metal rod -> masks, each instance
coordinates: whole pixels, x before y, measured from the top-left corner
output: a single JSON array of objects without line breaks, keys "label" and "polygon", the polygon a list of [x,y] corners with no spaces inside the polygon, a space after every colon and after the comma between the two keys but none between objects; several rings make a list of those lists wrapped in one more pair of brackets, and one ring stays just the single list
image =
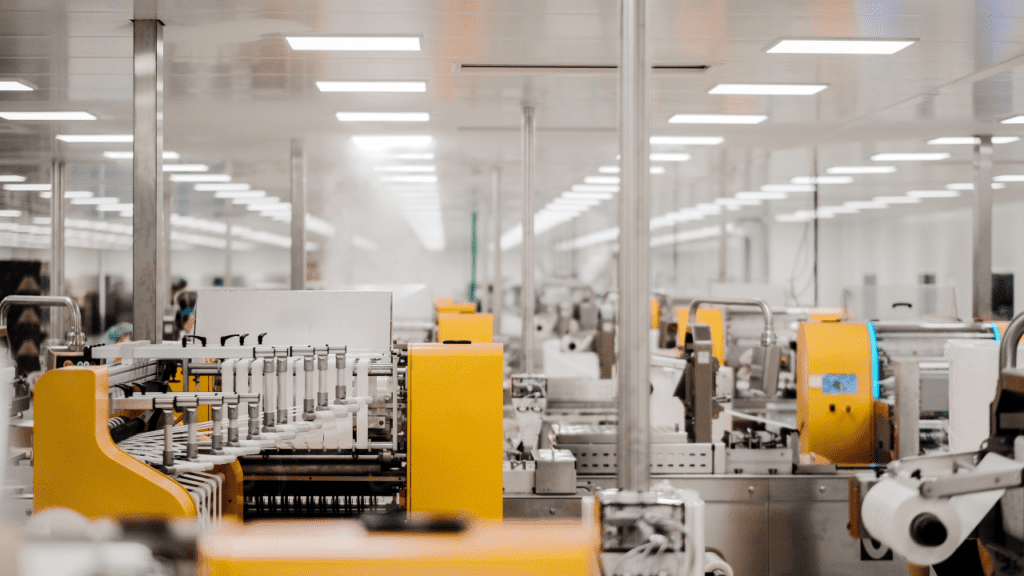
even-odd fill
[{"label": "metal rod", "polygon": [[[728,211],[722,208],[719,220],[719,261],[718,282],[723,284],[727,282],[728,274],[728,240],[727,236],[728,220]],[[728,184],[728,157],[727,150],[723,147],[720,151],[719,155],[718,176],[718,189],[717,194],[719,198],[724,198],[729,196]]]},{"label": "metal rod", "polygon": [[974,148],[974,163],[973,225],[972,282],[973,289],[972,302],[972,315],[975,320],[990,320],[992,316],[992,180],[993,163],[991,135],[979,135]]},{"label": "metal rod", "polygon": [[702,304],[711,304],[745,306],[754,306],[759,307],[764,318],[764,328],[761,341],[762,346],[770,346],[775,344],[776,338],[773,327],[773,314],[769,306],[765,301],[757,299],[749,299],[718,297],[701,297],[692,300],[689,309],[688,324],[692,325],[696,323],[697,308]]},{"label": "metal rod", "polygon": [[522,119],[523,192],[522,249],[522,272],[521,295],[522,325],[522,342],[524,351],[523,372],[530,375],[534,368],[534,306],[535,302],[534,283],[534,211],[535,129],[534,107],[524,105]]},{"label": "metal rod", "polygon": [[232,209],[232,202],[226,202],[224,211],[226,228],[225,264],[225,273],[223,283],[224,288],[233,286],[232,256],[233,246],[233,228],[231,215]]},{"label": "metal rod", "polygon": [[[66,169],[63,161],[56,160],[52,163],[51,210],[51,257],[49,274],[50,278],[50,294],[54,297],[64,296],[65,278],[65,185]],[[58,308],[50,311],[50,338],[54,340],[63,341],[66,335],[64,333],[63,316]]]},{"label": "metal rod", "polygon": [[617,448],[617,485],[622,490],[645,491],[649,486],[649,386],[649,218],[649,136],[651,91],[650,76],[648,16],[650,12],[650,0],[621,0],[619,87],[619,128],[622,184],[619,196],[619,240],[618,279],[620,300],[619,323],[618,393],[619,409]]},{"label": "metal rod", "polygon": [[1015,368],[1017,364],[1017,349],[1022,337],[1024,337],[1024,312],[1016,316],[1007,327],[1002,337],[1000,348],[1000,369]]},{"label": "metal rod", "polygon": [[291,177],[291,290],[304,290],[307,276],[307,268],[305,247],[306,239],[306,227],[305,223],[306,207],[306,163],[304,141],[296,137],[291,140],[290,155]]},{"label": "metal rod", "polygon": [[494,246],[493,261],[494,270],[492,284],[491,309],[493,316],[493,332],[495,336],[500,335],[502,330],[501,322],[504,299],[502,281],[502,254],[500,244],[500,238],[502,231],[502,210],[501,179],[501,169],[497,166],[492,172],[492,199],[494,224],[493,228],[492,241]]},{"label": "metal rod", "polygon": [[[82,334],[82,322],[80,309],[71,297],[65,296],[44,296],[22,295],[11,295],[0,300],[0,330],[6,330],[8,326],[7,320],[10,307],[14,305],[27,306],[66,307],[71,311],[72,323],[72,331],[77,335]],[[63,341],[64,335],[60,335]],[[80,339],[76,335],[76,340]]]},{"label": "metal rod", "polygon": [[163,65],[163,24],[157,20],[134,20],[134,80],[133,103],[134,108],[133,179],[133,327],[134,341],[162,342],[162,316],[164,304],[160,299],[159,283],[164,255],[161,250],[164,223],[162,195],[163,113],[162,81]]}]

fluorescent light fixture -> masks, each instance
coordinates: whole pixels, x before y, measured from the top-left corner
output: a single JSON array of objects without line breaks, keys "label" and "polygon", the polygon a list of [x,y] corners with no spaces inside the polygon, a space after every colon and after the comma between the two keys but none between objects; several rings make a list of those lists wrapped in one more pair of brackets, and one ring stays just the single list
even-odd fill
[{"label": "fluorescent light fixture", "polygon": [[51,184],[4,184],[4,190],[11,191],[47,191],[51,190]]},{"label": "fluorescent light fixture", "polygon": [[[65,191],[64,196],[65,199],[76,199],[89,198],[93,197],[93,193],[90,191]],[[40,198],[47,199],[52,198],[52,191],[45,191],[40,193]]]},{"label": "fluorescent light fixture", "polygon": [[872,201],[849,201],[844,203],[845,207],[857,210],[869,209],[883,209],[889,206],[885,203]]},{"label": "fluorescent light fixture", "polygon": [[605,200],[613,198],[613,194],[609,193],[591,192],[565,192],[562,196],[563,198],[574,199],[582,199]]},{"label": "fluorescent light fixture", "polygon": [[381,178],[382,181],[389,182],[414,183],[436,183],[439,178],[435,175],[411,175],[409,176],[385,176]]},{"label": "fluorescent light fixture", "polygon": [[325,92],[426,92],[426,82],[422,81],[339,81],[335,82],[329,81],[321,81],[316,83],[320,91]]},{"label": "fluorescent light fixture", "polygon": [[17,218],[21,216],[23,213],[19,210],[0,210],[0,217]]},{"label": "fluorescent light fixture", "polygon": [[649,170],[649,174],[660,175],[666,173],[666,169],[664,167],[660,166],[651,166]]},{"label": "fluorescent light fixture", "polygon": [[791,183],[796,184],[849,184],[853,182],[853,178],[850,176],[819,176],[815,177],[805,176],[800,177],[795,177],[791,179]]},{"label": "fluorescent light fixture", "polygon": [[572,186],[571,190],[574,192],[595,192],[614,193],[619,191],[619,186],[615,185],[578,184]]},{"label": "fluorescent light fixture", "polygon": [[590,206],[579,205],[581,206],[562,204],[550,204],[542,210],[546,212],[556,212],[580,214],[588,210]]},{"label": "fluorescent light fixture", "polygon": [[396,159],[405,160],[434,160],[435,156],[433,153],[406,153],[404,154],[398,154],[389,157]]},{"label": "fluorescent light fixture", "polygon": [[[104,151],[103,156],[110,159],[133,159],[133,151]],[[179,153],[171,151],[163,151],[163,160],[177,160],[181,157]]]},{"label": "fluorescent light fixture", "polygon": [[0,80],[0,91],[34,91],[33,87],[21,81],[13,80]]},{"label": "fluorescent light fixture", "polygon": [[915,190],[907,193],[907,196],[913,198],[925,199],[940,198],[951,198],[960,197],[960,192],[953,190]]},{"label": "fluorescent light fixture", "polygon": [[715,199],[715,203],[726,207],[737,206],[754,206],[759,205],[762,203],[760,199],[744,198],[733,198],[724,197]]},{"label": "fluorescent light fixture", "polygon": [[921,199],[919,198],[907,196],[880,196],[874,198],[872,201],[889,205],[910,204],[914,204],[921,203]]},{"label": "fluorescent light fixture", "polygon": [[1024,123],[1024,115],[1020,116],[1017,116],[1001,121],[1001,123],[1006,124],[1020,124]]},{"label": "fluorescent light fixture", "polygon": [[95,116],[87,112],[81,111],[50,111],[22,112],[6,111],[0,113],[0,118],[12,121],[71,121],[96,120]]},{"label": "fluorescent light fixture", "polygon": [[[980,143],[980,139],[972,136],[966,137],[942,137],[929,140],[927,143],[931,145],[972,145]],[[1020,140],[1020,137],[1010,136],[995,136],[991,138],[993,144],[1003,144],[1012,143]]]},{"label": "fluorescent light fixture", "polygon": [[56,136],[56,139],[68,143],[129,143],[133,142],[133,134],[63,134]]},{"label": "fluorescent light fixture", "polygon": [[262,190],[218,190],[215,194],[215,198],[222,199],[253,198],[261,198],[266,196],[266,192]]},{"label": "fluorescent light fixture", "polygon": [[419,37],[379,37],[357,36],[289,36],[285,38],[293,50],[306,50],[355,51],[417,51],[421,50]]},{"label": "fluorescent light fixture", "polygon": [[822,38],[824,39],[782,39],[767,49],[767,53],[780,54],[824,54],[847,55],[891,55],[913,44],[915,40],[860,39],[856,38],[841,39]]},{"label": "fluorescent light fixture", "polygon": [[764,200],[783,200],[787,198],[787,194],[783,192],[750,191],[749,191],[737,192],[735,197],[739,199]]},{"label": "fluorescent light fixture", "polygon": [[164,172],[207,172],[210,168],[206,165],[202,164],[163,164],[162,168]]},{"label": "fluorescent light fixture", "polygon": [[697,136],[652,136],[650,139],[650,144],[655,145],[720,145],[725,139],[721,137]]},{"label": "fluorescent light fixture", "polygon": [[283,212],[291,210],[291,204],[282,202],[281,203],[259,204],[250,204],[249,210],[258,211],[262,213],[275,212]]},{"label": "fluorescent light fixture", "polygon": [[691,155],[687,153],[653,153],[649,155],[651,161],[662,162],[685,162],[691,160]]},{"label": "fluorescent light fixture", "polygon": [[668,120],[669,123],[682,124],[759,124],[767,119],[767,115],[747,114],[676,114]]},{"label": "fluorescent light fixture", "polygon": [[584,184],[620,184],[620,178],[616,176],[589,176],[584,178]]},{"label": "fluorescent light fixture", "polygon": [[568,206],[598,206],[602,201],[595,199],[581,199],[560,197],[552,201],[551,205]]},{"label": "fluorescent light fixture", "polygon": [[[858,208],[847,206],[823,206],[818,208],[817,215],[828,217],[833,216],[836,214],[855,214],[859,212]],[[884,204],[881,208],[885,208]]]},{"label": "fluorescent light fixture", "polygon": [[429,173],[436,172],[436,166],[432,165],[399,165],[397,166],[386,166],[376,167],[374,171],[383,172]]},{"label": "fluorescent light fixture", "polygon": [[895,173],[898,169],[894,166],[835,166],[827,169],[827,173],[833,175],[852,175],[875,174],[884,174]]},{"label": "fluorescent light fixture", "polygon": [[871,156],[871,160],[876,161],[935,161],[949,159],[950,153],[882,153]]},{"label": "fluorescent light fixture", "polygon": [[367,136],[353,136],[352,141],[358,146],[366,150],[375,151],[395,147],[416,147],[427,146],[431,144],[433,140],[432,136],[426,135],[392,136],[365,135]]},{"label": "fluorescent light fixture", "polygon": [[996,182],[1024,182],[1024,175],[1002,175],[992,178]]},{"label": "fluorescent light fixture", "polygon": [[96,210],[102,212],[114,212],[133,211],[133,204],[128,204],[115,203],[111,204],[96,205]]},{"label": "fluorescent light fixture", "polygon": [[93,198],[80,198],[71,200],[71,204],[76,205],[94,205],[98,206],[119,204],[118,198],[108,197],[95,197]]},{"label": "fluorescent light fixture", "polygon": [[339,112],[335,114],[339,121],[346,122],[421,122],[429,121],[430,117],[429,113],[423,112]]},{"label": "fluorescent light fixture", "polygon": [[947,185],[946,184],[946,189],[952,190],[965,191],[974,190],[974,183],[952,183]]},{"label": "fluorescent light fixture", "polygon": [[25,177],[18,175],[0,175],[0,183],[16,183],[25,181]]},{"label": "fluorescent light fixture", "polygon": [[606,174],[619,174],[621,170],[619,166],[601,166],[598,170],[599,173]]},{"label": "fluorescent light fixture", "polygon": [[262,197],[239,197],[232,200],[232,204],[238,205],[261,204],[269,204],[276,203],[281,200],[277,197]]},{"label": "fluorescent light fixture", "polygon": [[222,182],[231,182],[231,176],[226,174],[171,174],[169,178],[172,182],[185,183],[199,183]]},{"label": "fluorescent light fixture", "polygon": [[827,88],[826,84],[718,84],[710,90],[708,94],[729,95],[814,95]]},{"label": "fluorescent light fixture", "polygon": [[199,192],[222,191],[247,191],[252,187],[246,183],[233,183],[229,182],[219,183],[214,183],[199,183],[195,184],[194,189]]},{"label": "fluorescent light fixture", "polygon": [[759,189],[763,192],[801,193],[814,192],[816,186],[807,184],[766,184]]}]

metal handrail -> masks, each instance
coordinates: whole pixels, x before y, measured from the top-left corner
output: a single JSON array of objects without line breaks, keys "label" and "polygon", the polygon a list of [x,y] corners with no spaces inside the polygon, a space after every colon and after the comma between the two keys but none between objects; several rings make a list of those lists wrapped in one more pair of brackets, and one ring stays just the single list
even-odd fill
[{"label": "metal handrail", "polygon": [[80,309],[71,297],[63,296],[44,296],[22,295],[12,295],[0,300],[0,331],[7,331],[7,316],[11,306],[19,305],[26,306],[40,306],[53,307],[62,306],[66,307],[71,311],[72,319],[72,334],[68,341],[68,346],[74,349],[79,349],[84,339],[82,335],[82,322]]},{"label": "metal handrail", "polygon": [[688,325],[696,324],[696,316],[697,310],[701,304],[733,305],[738,306],[755,306],[760,308],[765,321],[765,325],[761,342],[762,346],[771,346],[775,344],[776,338],[773,327],[773,314],[768,304],[764,300],[720,297],[702,297],[692,300],[689,309]]}]

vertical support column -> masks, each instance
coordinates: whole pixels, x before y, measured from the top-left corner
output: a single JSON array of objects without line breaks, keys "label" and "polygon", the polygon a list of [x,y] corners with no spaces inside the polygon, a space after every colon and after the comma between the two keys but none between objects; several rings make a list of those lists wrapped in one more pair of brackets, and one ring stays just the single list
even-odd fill
[{"label": "vertical support column", "polygon": [[534,181],[535,147],[535,128],[534,107],[524,105],[522,121],[523,209],[522,231],[523,235],[522,250],[522,273],[521,296],[522,324],[522,340],[524,351],[524,360],[523,373],[530,374],[534,369],[534,306],[535,302],[534,283]]},{"label": "vertical support column", "polygon": [[[724,283],[727,281],[728,259],[728,251],[727,234],[728,220],[727,211],[723,205],[719,219],[719,260],[718,283]],[[718,192],[718,198],[723,198],[728,196],[728,155],[726,149],[720,149]]]},{"label": "vertical support column", "polygon": [[226,226],[225,235],[226,244],[225,247],[225,262],[224,287],[230,287],[233,285],[232,256],[232,238],[233,230],[231,214],[232,210],[232,205],[230,200],[226,202],[224,212]]},{"label": "vertical support column", "polygon": [[162,250],[164,231],[162,176],[163,133],[162,129],[163,117],[162,77],[163,71],[163,24],[157,20],[135,20],[134,24],[133,161],[133,326],[134,340],[162,341],[163,304],[160,300],[160,279],[165,254]]},{"label": "vertical support column", "polygon": [[972,272],[972,314],[976,321],[992,319],[992,175],[993,167],[991,135],[982,135],[977,137],[974,149],[974,158],[973,233]]},{"label": "vertical support column", "polygon": [[304,290],[307,276],[307,270],[305,246],[306,242],[306,228],[305,224],[306,206],[306,164],[304,144],[303,139],[293,138],[290,143],[291,186],[291,290]]},{"label": "vertical support column", "polygon": [[492,172],[492,195],[493,217],[494,221],[492,239],[494,247],[493,260],[493,266],[494,270],[492,282],[491,311],[493,315],[493,329],[495,336],[501,334],[501,319],[503,308],[502,263],[502,254],[500,244],[500,239],[502,232],[502,224],[501,171],[497,166]]},{"label": "vertical support column", "polygon": [[[52,164],[51,205],[51,257],[49,274],[50,278],[50,292],[52,296],[63,296],[65,284],[65,184],[66,171],[64,161],[54,160]],[[54,340],[63,341],[66,336],[63,323],[63,310],[59,307],[50,307],[50,339]]]},{"label": "vertical support column", "polygon": [[161,238],[160,252],[163,256],[160,268],[160,275],[158,279],[159,311],[161,315],[171,307],[171,288],[172,280],[171,219],[172,209],[173,187],[163,187],[162,192],[162,220],[163,226]]},{"label": "vertical support column", "polygon": [[619,85],[619,125],[622,187],[619,196],[619,255],[618,259],[619,317],[618,399],[619,407],[617,450],[617,481],[619,489],[643,491],[649,488],[649,322],[649,237],[650,233],[649,186],[650,73],[648,20],[651,0],[621,0]]}]

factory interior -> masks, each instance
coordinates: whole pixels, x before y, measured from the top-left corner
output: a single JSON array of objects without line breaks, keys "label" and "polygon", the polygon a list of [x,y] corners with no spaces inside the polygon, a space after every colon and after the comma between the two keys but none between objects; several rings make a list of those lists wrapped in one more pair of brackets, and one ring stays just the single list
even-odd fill
[{"label": "factory interior", "polygon": [[1013,290],[1024,252],[1016,247],[1024,217],[1024,126],[1024,1],[980,0],[0,0],[0,447],[0,576],[474,575],[509,576],[1007,576],[1024,574],[1024,369],[1016,366],[1024,325],[1024,293]]}]

